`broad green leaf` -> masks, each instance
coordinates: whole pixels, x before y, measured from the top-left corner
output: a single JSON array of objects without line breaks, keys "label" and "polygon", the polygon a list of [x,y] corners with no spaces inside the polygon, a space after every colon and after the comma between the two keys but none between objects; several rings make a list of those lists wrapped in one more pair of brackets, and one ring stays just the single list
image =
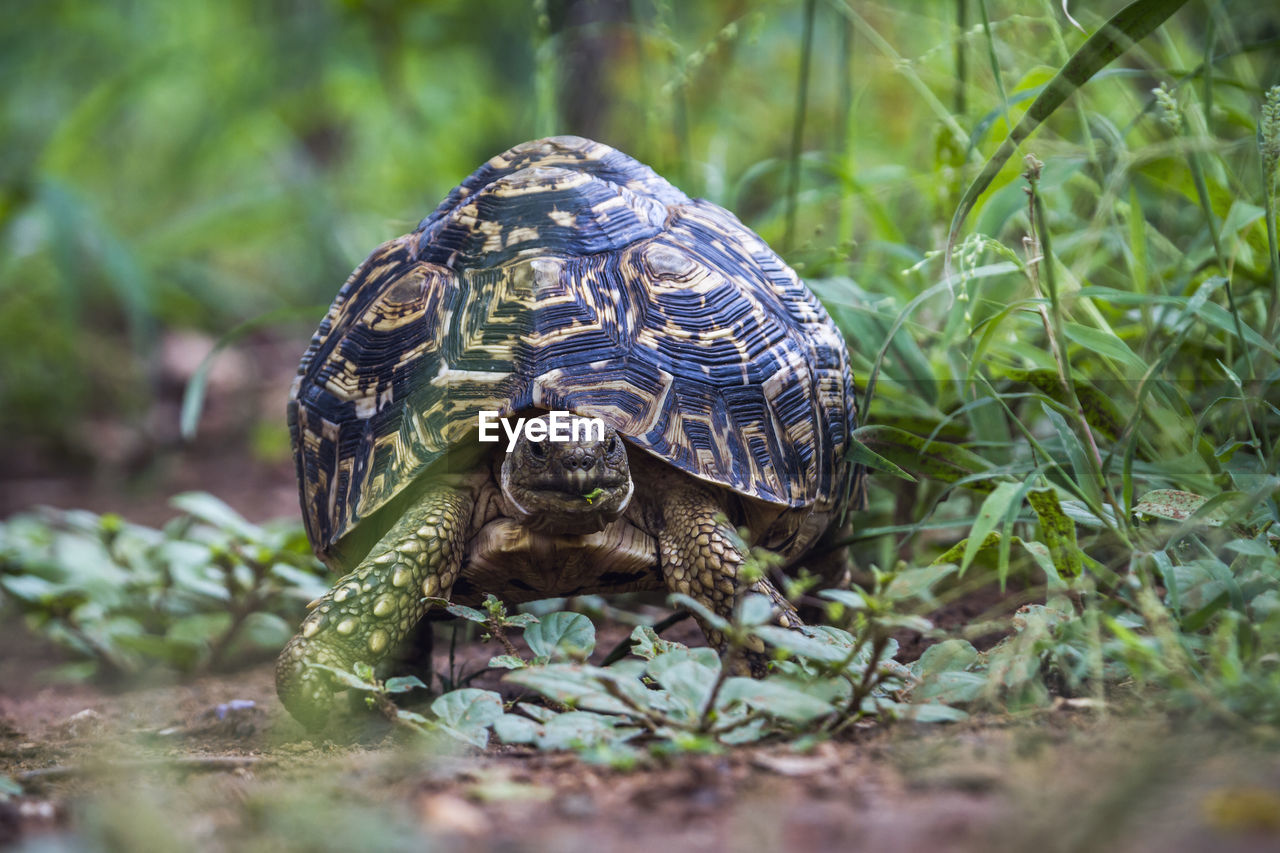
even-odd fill
[{"label": "broad green leaf", "polygon": [[545,722],[555,716],[558,712],[541,705],[536,705],[524,702],[517,702],[515,708],[534,720],[540,722]]},{"label": "broad green leaf", "polygon": [[488,620],[488,615],[478,609],[456,604],[450,604],[445,607],[446,612],[465,620],[481,624],[487,624]]},{"label": "broad green leaf", "polygon": [[1237,539],[1225,544],[1224,547],[1243,555],[1274,559],[1277,555],[1270,545],[1260,539]]},{"label": "broad green leaf", "polygon": [[499,655],[491,658],[487,665],[492,668],[515,669],[520,669],[526,667],[527,663],[517,656],[511,655]]},{"label": "broad green leaf", "polygon": [[270,570],[273,575],[288,585],[290,594],[307,601],[323,596],[329,590],[329,585],[320,577],[310,572],[287,563],[277,562],[272,565]]},{"label": "broad green leaf", "polygon": [[625,697],[625,701],[637,708],[647,708],[660,693],[649,689],[642,680],[648,666],[644,661],[633,659],[617,661],[609,667],[594,669],[594,674],[598,682],[606,689],[612,688],[613,693]]},{"label": "broad green leaf", "polygon": [[1236,580],[1228,566],[1213,558],[1203,558],[1172,566],[1165,576],[1166,583],[1175,588],[1183,616],[1185,629],[1196,630],[1221,606],[1231,600],[1244,603]]},{"label": "broad green leaf", "polygon": [[166,632],[166,636],[177,641],[195,644],[205,644],[226,632],[232,621],[231,613],[224,612],[202,612],[188,615],[175,620]]},{"label": "broad green leaf", "polygon": [[554,663],[544,666],[515,669],[504,676],[503,681],[523,686],[570,707],[616,714],[627,714],[632,711],[626,704],[609,694],[600,677],[601,670],[579,664],[565,664]]},{"label": "broad green leaf", "polygon": [[867,605],[866,595],[859,590],[827,589],[819,592],[818,596],[839,603],[852,610],[861,610],[866,609]]},{"label": "broad green leaf", "polygon": [[503,715],[503,701],[496,692],[472,688],[462,688],[445,694],[434,700],[430,707],[433,714],[454,733],[460,734],[464,740],[482,749],[488,744],[488,727]]},{"label": "broad green leaf", "polygon": [[1259,621],[1273,618],[1280,613],[1280,590],[1274,589],[1269,589],[1251,599],[1249,603],[1249,610],[1252,618]]},{"label": "broad green leaf", "polygon": [[587,617],[578,613],[558,612],[547,615],[525,628],[523,636],[530,649],[536,656],[554,659],[578,658],[585,659],[595,648],[595,628]]},{"label": "broad green leaf", "polygon": [[385,692],[393,694],[402,693],[414,689],[426,689],[426,685],[416,676],[400,676],[387,679],[384,685]]},{"label": "broad green leaf", "polygon": [[[899,628],[920,633],[927,633],[933,630],[933,623],[928,619],[919,615],[888,613],[880,616],[876,619],[882,626],[892,628]],[[998,540],[996,533],[991,535]]]},{"label": "broad green leaf", "polygon": [[738,606],[737,621],[741,624],[747,626],[761,625],[769,621],[773,614],[773,604],[767,596],[755,593],[751,593],[743,597]]},{"label": "broad green leaf", "polygon": [[192,669],[205,649],[205,643],[140,633],[134,634],[115,635],[111,640],[120,648],[139,653],[147,658],[164,662],[182,670]]},{"label": "broad green leaf", "polygon": [[[1137,514],[1173,521],[1186,521],[1210,499],[1184,490],[1160,489],[1147,492],[1138,501],[1132,510]],[[1225,518],[1224,514],[1217,518],[1204,519],[1211,524],[1221,524]]]},{"label": "broad green leaf", "polygon": [[222,500],[207,492],[186,492],[170,498],[170,504],[176,508],[215,527],[251,542],[257,542],[263,538],[263,532],[261,528],[249,522]]},{"label": "broad green leaf", "polygon": [[963,721],[969,718],[969,714],[964,711],[939,702],[927,702],[919,704],[907,704],[893,703],[900,719],[921,723],[939,723]]},{"label": "broad green leaf", "polygon": [[[738,725],[720,734],[717,734],[717,738],[720,742],[730,746],[756,742],[770,734],[771,730],[765,719],[758,718],[744,724]],[[731,712],[720,715],[726,724],[732,721],[735,715]],[[747,712],[743,711],[741,716],[746,716]]]},{"label": "broad green leaf", "polygon": [[264,611],[257,611],[245,617],[232,645],[230,654],[232,657],[276,651],[283,647],[294,634],[293,626],[277,614]]},{"label": "broad green leaf", "polygon": [[34,604],[51,604],[60,592],[64,592],[65,588],[60,584],[32,574],[16,574],[12,575],[0,575],[0,585],[11,595],[20,600]]},{"label": "broad green leaf", "polygon": [[699,661],[691,659],[680,660],[669,666],[650,666],[650,672],[660,685],[679,706],[686,718],[691,721],[696,721],[705,711],[711,691],[717,680],[720,672],[720,663],[717,657],[714,667],[707,666],[705,661]]},{"label": "broad green leaf", "polygon": [[504,744],[534,744],[541,729],[539,724],[525,717],[514,714],[506,713],[494,721],[492,728],[494,733]]},{"label": "broad green leaf", "polygon": [[692,661],[714,674],[719,672],[721,667],[721,661],[715,650],[705,647],[690,648],[682,647],[656,656],[646,664],[646,672],[661,684],[665,671],[686,661]]},{"label": "broad green leaf", "polygon": [[[232,595],[220,570],[206,562],[194,566],[176,562],[170,564],[169,573],[176,588],[186,594],[210,599],[217,602],[231,602]],[[199,549],[205,561],[209,559],[209,550]]]},{"label": "broad green leaf", "polygon": [[545,722],[536,736],[536,743],[540,749],[547,750],[583,749],[614,742],[624,742],[638,734],[639,728],[618,725],[627,721],[616,717],[584,711],[572,711],[559,714]]},{"label": "broad green leaf", "polygon": [[934,674],[912,689],[910,696],[914,702],[923,703],[939,702],[944,703],[966,704],[978,700],[986,689],[988,678],[982,673],[959,670],[948,670]]},{"label": "broad green leaf", "polygon": [[659,654],[685,647],[681,644],[670,641],[664,640],[658,636],[651,626],[641,625],[635,628],[631,635],[632,644],[631,649],[633,654],[646,660],[651,660]]},{"label": "broad green leaf", "polygon": [[912,673],[923,680],[948,671],[966,671],[980,662],[979,653],[968,641],[960,639],[948,639],[927,648],[919,659],[910,665]]},{"label": "broad green leaf", "polygon": [[853,639],[846,634],[847,640],[809,627],[794,629],[783,628],[778,626],[764,625],[756,628],[753,632],[771,645],[790,654],[826,663],[836,663],[850,658],[854,649]]},{"label": "broad green leaf", "polygon": [[777,718],[800,724],[805,724],[836,709],[829,703],[806,693],[767,679],[762,680],[740,677],[731,677],[724,682],[719,699],[724,704],[738,701]]}]

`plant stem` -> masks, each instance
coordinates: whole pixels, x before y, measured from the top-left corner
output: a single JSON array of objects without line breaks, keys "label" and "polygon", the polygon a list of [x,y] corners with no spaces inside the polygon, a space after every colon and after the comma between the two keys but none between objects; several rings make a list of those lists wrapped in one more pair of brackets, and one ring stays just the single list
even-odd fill
[{"label": "plant stem", "polygon": [[735,646],[725,661],[722,662],[716,681],[707,697],[705,705],[700,716],[696,731],[700,733],[706,733],[712,730],[711,717],[719,694],[728,676],[730,665],[737,656],[737,646]]},{"label": "plant stem", "polygon": [[853,686],[850,699],[846,706],[838,724],[831,730],[833,734],[841,732],[859,719],[862,703],[880,681],[880,658],[889,639],[888,635],[877,629],[875,625],[869,625],[868,630],[874,633],[870,658],[867,666],[857,684]]},{"label": "plant stem", "polygon": [[489,613],[486,626],[489,630],[490,634],[500,642],[507,654],[515,657],[519,657],[518,651],[506,634],[504,626],[495,615]]},{"label": "plant stem", "polygon": [[[956,27],[957,33],[954,45],[954,58],[956,81],[953,101],[955,114],[963,117],[966,113],[967,59],[965,48],[968,15],[967,0],[956,0]],[[985,4],[985,0],[979,0],[985,27],[987,15]],[[990,35],[988,27],[988,40]]]},{"label": "plant stem", "polygon": [[1275,174],[1268,172],[1266,164],[1262,164],[1264,185],[1263,194],[1265,217],[1270,263],[1271,298],[1267,313],[1266,327],[1266,340],[1275,341],[1280,330],[1280,242],[1277,238],[1277,224]]},{"label": "plant stem", "polygon": [[1075,389],[1066,344],[1066,337],[1062,325],[1060,300],[1049,248],[1049,234],[1042,203],[1038,195],[1039,161],[1035,161],[1024,176],[1028,181],[1030,232],[1030,246],[1036,252],[1034,261],[1029,260],[1028,267],[1032,274],[1032,284],[1039,296],[1039,275],[1034,273],[1043,260],[1051,311],[1041,306],[1040,311],[1059,373],[1059,378],[1089,449],[1088,458],[1100,488],[1115,511],[1122,512],[1122,507],[1104,473],[1102,456]]},{"label": "plant stem", "polygon": [[814,22],[816,14],[816,0],[806,0],[800,64],[795,110],[793,119],[788,170],[788,184],[786,202],[784,251],[789,252],[794,249],[797,199],[800,179],[800,158],[807,105]]}]

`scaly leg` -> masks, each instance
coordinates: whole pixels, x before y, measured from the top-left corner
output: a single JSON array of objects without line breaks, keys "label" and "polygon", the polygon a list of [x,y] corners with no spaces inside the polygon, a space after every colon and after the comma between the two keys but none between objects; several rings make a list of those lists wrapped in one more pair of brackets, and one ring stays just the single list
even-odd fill
[{"label": "scaly leg", "polygon": [[362,563],[315,603],[299,631],[278,657],[276,673],[277,695],[292,715],[310,729],[322,727],[331,709],[335,683],[329,674],[311,666],[317,663],[347,672],[359,661],[374,665],[407,636],[429,607],[423,598],[447,596],[457,576],[470,526],[472,498],[465,490],[435,486],[376,544]]},{"label": "scaly leg", "polygon": [[[746,557],[735,543],[734,531],[723,517],[723,510],[710,489],[682,478],[663,484],[659,519],[656,525],[660,548],[661,569],[669,590],[687,595],[726,619],[731,618],[733,609],[740,596],[748,592],[763,594],[770,599],[778,613],[777,622],[785,627],[799,627],[803,625],[794,608],[764,576],[748,586],[738,577]],[[755,644],[746,650],[746,662],[752,675],[759,677],[766,672],[767,660],[763,643],[755,639]],[[698,619],[710,645],[723,654],[727,647],[726,637]]]}]

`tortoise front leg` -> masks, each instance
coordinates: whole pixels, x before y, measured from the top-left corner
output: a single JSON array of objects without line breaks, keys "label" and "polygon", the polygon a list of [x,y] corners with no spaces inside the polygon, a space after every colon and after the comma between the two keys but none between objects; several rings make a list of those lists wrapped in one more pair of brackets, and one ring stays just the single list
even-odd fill
[{"label": "tortoise front leg", "polygon": [[403,640],[429,607],[424,598],[447,596],[457,576],[471,522],[472,496],[465,490],[441,486],[432,489],[377,543],[361,564],[312,605],[311,612],[278,658],[276,672],[277,694],[288,711],[310,729],[322,727],[331,709],[335,684],[328,672],[312,667],[317,664],[348,672],[359,661],[374,665]]},{"label": "tortoise front leg", "polygon": [[[724,520],[723,509],[709,488],[682,479],[678,482],[670,482],[661,489],[660,519],[657,532],[659,542],[661,570],[670,591],[686,594],[727,620],[739,598],[748,591],[769,597],[778,613],[777,622],[785,627],[799,627],[803,625],[794,608],[767,579],[763,577],[748,585],[739,576],[745,557],[737,545],[732,527]],[[753,676],[764,676],[767,665],[764,644],[757,639],[746,651],[746,662]],[[699,619],[699,623],[711,646],[723,654],[728,646],[724,635]]]}]

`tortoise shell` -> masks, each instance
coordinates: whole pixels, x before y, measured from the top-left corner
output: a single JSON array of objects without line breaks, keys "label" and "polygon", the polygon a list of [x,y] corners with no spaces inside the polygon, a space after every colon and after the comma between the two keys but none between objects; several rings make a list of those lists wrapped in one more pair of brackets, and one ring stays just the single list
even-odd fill
[{"label": "tortoise shell", "polygon": [[787,510],[829,510],[847,497],[853,470],[845,458],[856,412],[845,343],[825,310],[787,265],[731,213],[705,200],[692,200],[641,163],[605,145],[575,137],[557,137],[521,144],[485,163],[460,185],[413,232],[381,245],[349,276],[309,345],[290,393],[289,421],[307,530],[317,553],[331,563],[346,563],[345,538],[417,480],[447,450],[475,440],[479,411],[566,410],[603,419],[635,446],[692,476]]}]

